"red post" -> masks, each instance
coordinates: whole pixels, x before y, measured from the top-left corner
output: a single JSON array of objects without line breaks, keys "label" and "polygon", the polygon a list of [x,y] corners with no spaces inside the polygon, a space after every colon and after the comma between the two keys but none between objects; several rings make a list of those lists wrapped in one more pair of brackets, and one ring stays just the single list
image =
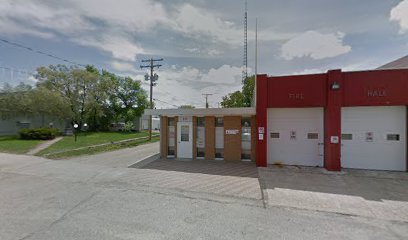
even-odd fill
[{"label": "red post", "polygon": [[[267,101],[268,103],[267,96],[268,90],[267,83],[268,79],[267,75],[257,75],[256,92],[256,108],[257,118],[256,116],[257,124],[257,141],[256,148],[257,152],[256,157],[256,165],[259,167],[267,167],[267,136],[268,138],[267,131]],[[263,129],[263,133],[258,130]],[[263,134],[261,139],[260,138],[260,134]]]},{"label": "red post", "polygon": [[[341,70],[330,70],[327,74],[327,104],[325,109],[324,118],[324,145],[325,149],[324,156],[324,166],[327,170],[332,171],[341,171],[341,162],[340,158],[341,150],[341,110],[343,95],[344,83]],[[336,139],[338,140],[336,143]]]}]

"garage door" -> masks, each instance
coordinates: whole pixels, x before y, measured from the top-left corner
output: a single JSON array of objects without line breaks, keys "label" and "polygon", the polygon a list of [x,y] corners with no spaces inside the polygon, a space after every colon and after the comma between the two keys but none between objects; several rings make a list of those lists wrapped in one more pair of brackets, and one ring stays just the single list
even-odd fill
[{"label": "garage door", "polygon": [[406,171],[406,106],[388,106],[386,107],[350,107],[342,108],[342,142],[341,159],[342,167],[347,168],[372,169],[379,170],[389,170]]},{"label": "garage door", "polygon": [[272,108],[268,110],[268,164],[274,164],[298,165],[309,166],[323,166],[323,108]]}]

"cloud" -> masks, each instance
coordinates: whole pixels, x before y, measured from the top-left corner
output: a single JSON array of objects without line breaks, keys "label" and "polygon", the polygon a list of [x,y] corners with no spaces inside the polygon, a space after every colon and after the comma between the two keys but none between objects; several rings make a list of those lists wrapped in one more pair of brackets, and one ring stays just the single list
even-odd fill
[{"label": "cloud", "polygon": [[[178,67],[173,65],[168,68],[156,70],[159,77],[158,84],[154,89],[154,98],[176,105],[190,104],[199,107],[205,107],[205,103],[202,94],[207,93],[214,94],[209,97],[209,103],[211,107],[217,107],[223,96],[234,91],[241,89],[241,68],[239,67],[227,65],[223,65],[217,68],[213,68],[207,71],[203,71],[190,66],[186,67]],[[175,107],[168,104],[157,102],[157,106],[160,108],[170,108]],[[143,74],[140,74],[133,77],[137,80],[143,80],[144,78]],[[143,87],[148,91],[148,84]]]},{"label": "cloud", "polygon": [[139,44],[134,43],[129,40],[128,41],[128,37],[112,34],[103,34],[101,37],[95,36],[79,37],[71,40],[81,45],[94,47],[101,50],[106,51],[111,53],[113,58],[126,61],[136,61],[138,54],[144,54],[147,52],[143,48],[139,46]]},{"label": "cloud", "polygon": [[138,71],[135,66],[135,65],[128,62],[117,61],[113,61],[109,64],[113,67],[112,68],[118,71],[123,72],[131,73],[138,72]]},{"label": "cloud", "polygon": [[323,34],[316,31],[307,31],[300,35],[295,37],[284,43],[281,49],[282,51],[282,57],[287,60],[308,56],[314,59],[320,59],[329,58],[341,55],[347,53],[351,51],[351,46],[345,45],[343,41],[345,34],[340,32],[333,34]]},{"label": "cloud", "polygon": [[392,21],[396,21],[399,23],[400,29],[400,33],[402,34],[408,31],[408,0],[402,0],[398,5],[393,8],[392,9],[390,13],[390,20]]}]

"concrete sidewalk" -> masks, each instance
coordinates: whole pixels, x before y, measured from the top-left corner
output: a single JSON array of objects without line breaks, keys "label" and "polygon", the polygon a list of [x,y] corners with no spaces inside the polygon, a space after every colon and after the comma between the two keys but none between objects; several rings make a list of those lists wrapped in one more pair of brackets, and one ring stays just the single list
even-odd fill
[{"label": "concrete sidewalk", "polygon": [[269,207],[289,207],[308,210],[329,212],[380,219],[408,222],[408,173],[377,171],[351,170],[346,170],[340,173],[331,173],[319,168],[277,167],[270,166],[269,168],[265,168],[259,169],[260,180],[263,186],[263,191],[267,197],[266,202]]}]

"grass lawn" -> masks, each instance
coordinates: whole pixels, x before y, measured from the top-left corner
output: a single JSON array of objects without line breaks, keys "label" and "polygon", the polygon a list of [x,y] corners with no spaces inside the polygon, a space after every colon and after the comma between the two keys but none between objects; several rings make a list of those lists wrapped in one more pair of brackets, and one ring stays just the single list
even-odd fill
[{"label": "grass lawn", "polygon": [[[78,135],[76,143],[74,140],[74,136],[65,136],[63,139],[38,153],[37,155],[41,156],[46,154],[55,153],[63,151],[67,151],[79,148],[84,147],[106,143],[135,138],[144,137],[148,136],[148,132],[131,133],[115,132],[97,132],[93,133],[82,133]],[[116,145],[110,146],[103,146],[104,151],[110,151],[108,148]],[[87,154],[92,154],[90,149],[85,149],[85,151],[90,152]],[[81,150],[75,152],[81,152]],[[142,141],[146,141],[145,139]],[[96,151],[98,150],[91,150]]]},{"label": "grass lawn", "polygon": [[144,144],[156,142],[160,140],[159,136],[152,137],[152,138],[151,142],[146,139],[141,139],[122,143],[106,145],[102,146],[91,147],[78,150],[77,150],[72,149],[64,152],[49,153],[46,157],[52,159],[59,159],[68,158],[85,155],[90,155],[105,152],[117,150],[125,148],[133,147]]},{"label": "grass lawn", "polygon": [[0,137],[0,152],[14,153],[19,154],[23,154],[27,152],[35,147],[41,142],[43,141],[39,140],[23,140],[19,139],[15,136],[7,136],[3,137]]}]

